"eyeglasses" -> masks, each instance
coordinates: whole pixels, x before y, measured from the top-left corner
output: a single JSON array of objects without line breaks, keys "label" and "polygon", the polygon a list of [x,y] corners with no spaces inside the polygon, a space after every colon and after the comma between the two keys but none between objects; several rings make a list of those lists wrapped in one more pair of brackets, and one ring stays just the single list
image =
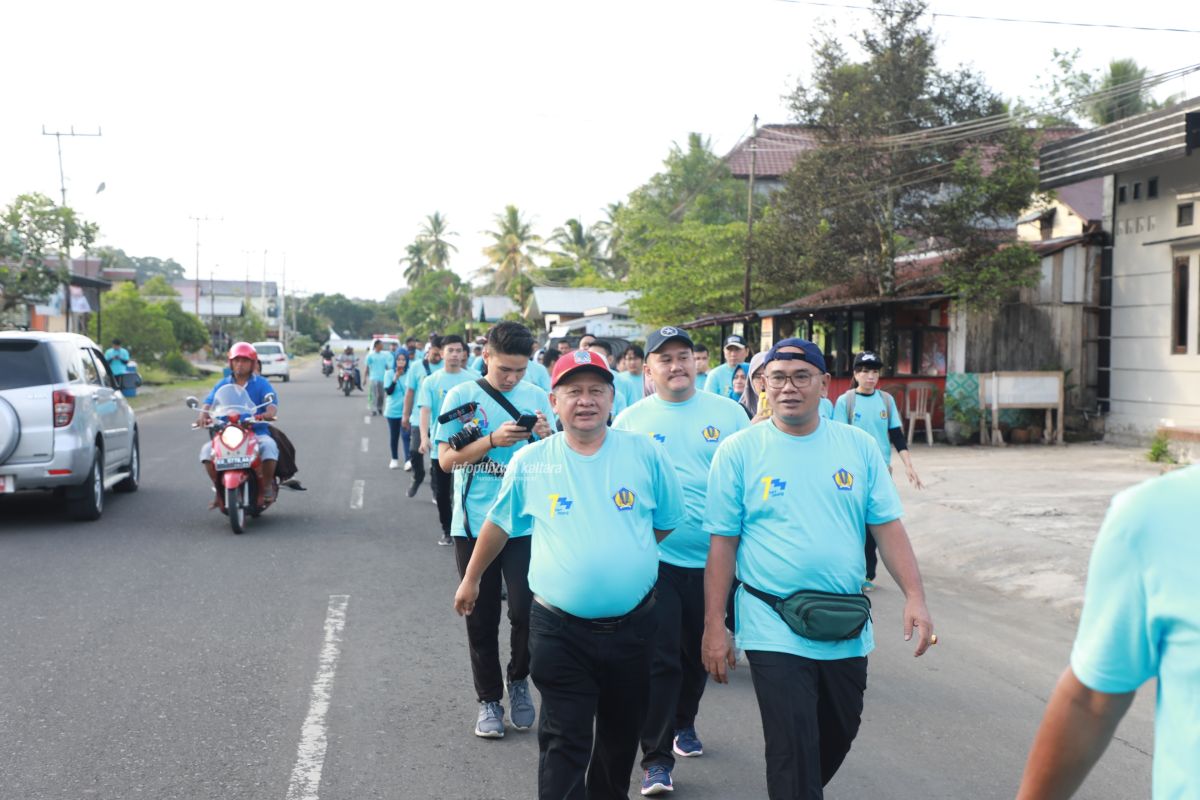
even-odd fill
[{"label": "eyeglasses", "polygon": [[789,382],[797,388],[802,389],[809,387],[818,373],[803,370],[790,375],[782,372],[775,372],[766,374],[766,384],[773,389],[783,389]]}]

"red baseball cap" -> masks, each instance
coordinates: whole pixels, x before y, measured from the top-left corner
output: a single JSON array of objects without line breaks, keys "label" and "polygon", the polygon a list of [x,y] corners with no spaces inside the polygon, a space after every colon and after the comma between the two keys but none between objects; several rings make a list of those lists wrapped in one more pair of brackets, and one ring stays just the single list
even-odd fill
[{"label": "red baseball cap", "polygon": [[609,384],[614,383],[613,375],[603,355],[582,350],[576,350],[560,357],[555,363],[551,381],[551,388],[556,387],[564,377],[581,370],[592,370],[602,375]]}]

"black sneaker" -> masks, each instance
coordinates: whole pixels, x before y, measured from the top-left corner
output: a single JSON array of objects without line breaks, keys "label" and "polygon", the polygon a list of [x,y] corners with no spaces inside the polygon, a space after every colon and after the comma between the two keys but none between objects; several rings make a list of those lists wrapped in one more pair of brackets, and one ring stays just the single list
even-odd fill
[{"label": "black sneaker", "polygon": [[439,546],[451,546],[453,543],[452,537],[448,535],[444,534],[438,541]]},{"label": "black sneaker", "polygon": [[415,478],[411,484],[406,493],[409,498],[414,497],[418,490],[422,482],[422,478]]}]

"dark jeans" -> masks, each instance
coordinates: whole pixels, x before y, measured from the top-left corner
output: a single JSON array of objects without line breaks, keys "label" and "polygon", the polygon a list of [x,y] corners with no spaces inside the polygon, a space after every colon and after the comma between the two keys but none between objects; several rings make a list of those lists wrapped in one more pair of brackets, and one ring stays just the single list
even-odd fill
[{"label": "dark jeans", "polygon": [[626,800],[649,692],[649,674],[657,619],[651,608],[642,607],[611,632],[600,632],[584,624],[561,617],[534,601],[530,616],[531,675],[542,699],[538,730],[539,752],[538,799],[548,800]]},{"label": "dark jeans", "polygon": [[410,458],[410,436],[409,432],[403,429],[401,418],[394,418],[388,417],[387,421],[389,428],[389,441],[391,457],[398,460],[400,459],[398,446],[402,443],[404,460],[409,462]]},{"label": "dark jeans", "polygon": [[684,568],[660,562],[656,590],[656,614],[658,626],[650,675],[650,692],[645,721],[641,730],[642,766],[648,768],[653,765],[674,767],[673,740],[675,730],[693,727],[708,675],[700,655],[704,623],[704,568]]},{"label": "dark jeans", "polygon": [[849,751],[860,725],[867,674],[867,657],[822,661],[785,653],[748,650],[752,678],[762,721],[765,743],[768,800],[821,800],[824,787],[833,777]]},{"label": "dark jeans", "polygon": [[424,457],[419,450],[420,446],[421,438],[419,427],[411,426],[409,434],[409,444],[410,450],[409,459],[411,463],[411,470],[413,481],[418,484],[425,479],[425,472]]},{"label": "dark jeans", "polygon": [[866,530],[865,553],[866,580],[873,582],[876,576],[877,564],[877,543],[870,530]]},{"label": "dark jeans", "polygon": [[440,524],[444,535],[449,536],[452,519],[453,503],[452,495],[453,477],[451,473],[442,470],[436,457],[431,457],[430,464],[431,483],[437,505]]},{"label": "dark jeans", "polygon": [[[465,618],[474,684],[478,701],[500,701],[503,696],[505,675],[509,683],[527,678],[530,671],[529,638],[529,621],[532,598],[527,579],[530,556],[530,537],[524,536],[510,539],[481,577],[479,594],[474,611]],[[508,612],[511,656],[505,674],[501,672],[499,642],[502,576],[508,588]],[[477,540],[454,536],[455,555],[460,579],[464,574]]]}]

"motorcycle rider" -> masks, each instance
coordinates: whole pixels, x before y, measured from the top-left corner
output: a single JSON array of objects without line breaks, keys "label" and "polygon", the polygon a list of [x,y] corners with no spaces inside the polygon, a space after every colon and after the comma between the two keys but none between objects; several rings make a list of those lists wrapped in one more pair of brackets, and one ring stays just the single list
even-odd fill
[{"label": "motorcycle rider", "polygon": [[354,353],[354,348],[351,346],[346,346],[342,355],[338,357],[338,361],[339,365],[346,364],[351,368],[354,378],[355,388],[362,390],[360,370],[357,365],[358,360]]},{"label": "motorcycle rider", "polygon": [[335,356],[335,354],[329,343],[327,341],[320,352],[320,355],[323,360],[332,362]]},{"label": "motorcycle rider", "polygon": [[[262,464],[262,507],[268,506],[276,500],[275,475],[279,452],[277,444],[271,436],[267,422],[276,416],[278,399],[269,381],[254,372],[259,357],[253,346],[247,342],[237,342],[230,349],[228,357],[231,374],[216,383],[202,405],[197,424],[204,427],[211,425],[212,419],[210,412],[215,394],[220,387],[233,383],[243,388],[255,404],[260,406],[259,414],[263,421],[254,423],[252,428],[258,440]],[[212,460],[212,444],[210,439],[201,449],[200,459],[216,490],[216,498],[210,507],[224,510],[224,500],[220,477]]]}]

